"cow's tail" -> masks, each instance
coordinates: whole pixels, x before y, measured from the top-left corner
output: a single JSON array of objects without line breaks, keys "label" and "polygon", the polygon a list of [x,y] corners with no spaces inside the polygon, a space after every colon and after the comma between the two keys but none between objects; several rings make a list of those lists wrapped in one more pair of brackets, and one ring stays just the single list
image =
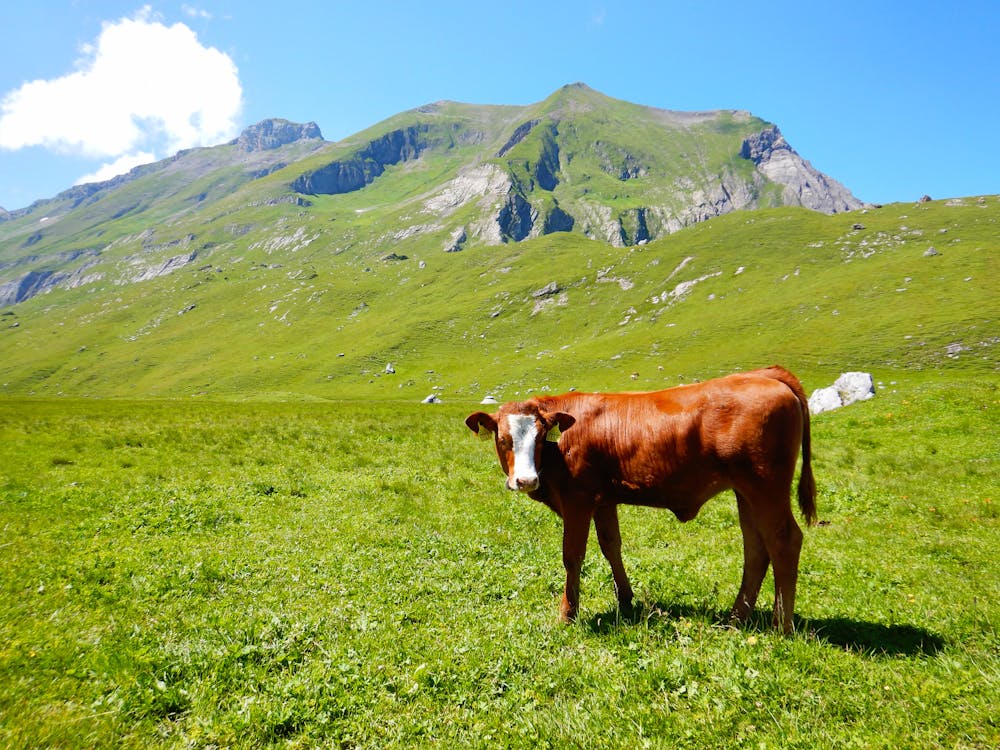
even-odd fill
[{"label": "cow's tail", "polygon": [[775,365],[766,369],[760,373],[784,383],[793,392],[800,404],[803,422],[802,445],[802,466],[797,491],[799,507],[808,525],[815,525],[817,518],[816,495],[816,487],[811,465],[811,448],[810,415],[807,396],[799,380],[790,372],[782,367]]}]

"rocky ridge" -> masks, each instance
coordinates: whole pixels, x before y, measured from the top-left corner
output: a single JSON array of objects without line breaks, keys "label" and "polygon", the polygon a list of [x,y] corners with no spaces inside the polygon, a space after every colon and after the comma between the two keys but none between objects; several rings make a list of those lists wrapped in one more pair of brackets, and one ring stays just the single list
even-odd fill
[{"label": "rocky ridge", "polygon": [[280,118],[273,118],[264,120],[246,128],[237,139],[231,141],[229,145],[234,145],[246,152],[250,152],[270,150],[301,140],[322,140],[322,136],[319,126],[314,122],[303,124],[294,123]]},{"label": "rocky ridge", "polygon": [[[431,235],[443,252],[458,253],[470,243],[496,245],[569,231],[619,247],[641,245],[696,223],[735,211],[777,205],[801,206],[830,214],[862,207],[845,187],[816,170],[793,150],[776,126],[739,111],[679,113],[616,101],[581,84],[564,87],[542,102],[524,107],[499,107],[440,102],[403,113],[337,144],[324,141],[318,125],[271,118],[246,128],[239,137],[220,147],[191,149],[107,181],[75,187],[19,211],[0,213],[0,304],[12,305],[54,288],[69,288],[106,276],[136,283],[173,270],[181,261],[141,246],[145,271],[137,274],[133,266],[92,268],[95,262],[113,258],[106,253],[150,216],[171,215],[171,223],[184,223],[193,250],[208,248],[198,227],[224,213],[228,224],[253,231],[253,221],[242,221],[233,203],[248,209],[286,204],[308,210],[313,196],[355,193],[394,180],[394,175],[435,175],[398,204],[399,226],[381,224],[373,236],[360,238],[347,226],[348,236],[381,258],[398,242]],[[94,228],[90,239],[76,238],[71,227],[82,225]],[[150,219],[145,228],[171,235],[157,219]],[[240,202],[238,196],[252,183],[260,186]],[[273,238],[255,237],[250,246],[264,246]]]}]

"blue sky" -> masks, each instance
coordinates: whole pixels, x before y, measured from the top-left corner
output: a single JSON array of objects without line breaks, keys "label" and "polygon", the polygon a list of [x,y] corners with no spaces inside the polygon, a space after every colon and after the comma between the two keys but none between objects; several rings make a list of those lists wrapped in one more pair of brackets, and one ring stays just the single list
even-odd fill
[{"label": "blue sky", "polygon": [[113,0],[38,0],[7,4],[0,27],[0,206],[12,210],[56,194],[82,179],[104,177],[135,163],[167,157],[179,148],[223,142],[266,116],[317,122],[328,141],[341,139],[403,110],[441,99],[488,104],[527,104],[540,101],[564,84],[580,81],[612,97],[661,108],[684,110],[744,109],[778,125],[793,148],[863,200],[880,203],[999,193],[1000,189],[1000,5],[993,0],[947,3],[912,0],[905,2],[635,2],[616,0],[469,2],[352,2],[300,0],[290,3],[219,0],[138,3]]}]

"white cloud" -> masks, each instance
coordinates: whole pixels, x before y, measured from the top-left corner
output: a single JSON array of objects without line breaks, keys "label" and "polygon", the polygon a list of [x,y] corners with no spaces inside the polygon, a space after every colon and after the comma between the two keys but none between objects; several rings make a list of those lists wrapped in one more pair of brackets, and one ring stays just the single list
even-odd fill
[{"label": "white cloud", "polygon": [[137,152],[123,155],[114,161],[104,165],[95,172],[83,176],[76,180],[75,184],[81,184],[106,181],[118,175],[125,174],[134,167],[156,161],[157,157],[151,152]]},{"label": "white cloud", "polygon": [[116,164],[134,166],[139,155],[148,162],[168,155],[182,148],[217,144],[234,136],[242,103],[242,91],[236,66],[227,54],[201,44],[193,31],[181,22],[167,27],[146,6],[134,17],[104,24],[96,43],[84,46],[75,71],[56,79],[30,81],[0,99],[0,148],[11,150],[37,145],[59,152],[112,160]]},{"label": "white cloud", "polygon": [[213,16],[210,12],[204,9],[194,7],[186,4],[182,4],[181,9],[183,13],[193,18],[198,18],[206,20],[211,20]]}]

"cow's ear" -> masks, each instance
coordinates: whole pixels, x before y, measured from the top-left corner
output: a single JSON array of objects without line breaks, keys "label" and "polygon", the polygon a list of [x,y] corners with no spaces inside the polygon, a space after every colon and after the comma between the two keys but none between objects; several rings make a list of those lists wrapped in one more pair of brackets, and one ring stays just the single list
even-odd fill
[{"label": "cow's ear", "polygon": [[545,415],[546,421],[552,425],[546,435],[546,440],[552,442],[558,442],[561,433],[575,424],[575,418],[567,413],[559,412]]},{"label": "cow's ear", "polygon": [[483,412],[476,412],[469,415],[465,421],[470,430],[477,433],[481,439],[491,439],[497,430],[497,423],[493,416]]}]

